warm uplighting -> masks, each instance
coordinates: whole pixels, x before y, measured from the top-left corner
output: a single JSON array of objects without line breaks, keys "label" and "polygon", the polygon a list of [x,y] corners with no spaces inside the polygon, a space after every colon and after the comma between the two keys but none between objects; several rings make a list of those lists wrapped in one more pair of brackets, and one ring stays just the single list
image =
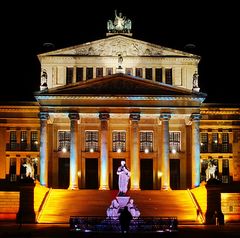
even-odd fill
[{"label": "warm uplighting", "polygon": [[63,147],[62,150],[63,153],[66,153],[67,151],[66,147]]},{"label": "warm uplighting", "polygon": [[172,154],[176,154],[176,152],[177,152],[175,148],[174,147],[171,151]]},{"label": "warm uplighting", "polygon": [[78,177],[81,177],[81,171],[78,171],[77,173]]},{"label": "warm uplighting", "polygon": [[118,148],[117,151],[117,153],[121,153],[121,148]]},{"label": "warm uplighting", "polygon": [[146,147],[144,151],[146,154],[149,153],[149,149],[147,148]]},{"label": "warm uplighting", "polygon": [[217,144],[219,142],[216,140],[214,140],[214,143]]},{"label": "warm uplighting", "polygon": [[35,143],[37,146],[38,142],[39,141],[34,141],[34,145]]},{"label": "warm uplighting", "polygon": [[91,147],[89,151],[92,153],[94,152],[94,149],[92,148]]},{"label": "warm uplighting", "polygon": [[156,174],[158,174],[158,178],[161,178],[163,174],[161,171],[157,171],[159,172]]}]

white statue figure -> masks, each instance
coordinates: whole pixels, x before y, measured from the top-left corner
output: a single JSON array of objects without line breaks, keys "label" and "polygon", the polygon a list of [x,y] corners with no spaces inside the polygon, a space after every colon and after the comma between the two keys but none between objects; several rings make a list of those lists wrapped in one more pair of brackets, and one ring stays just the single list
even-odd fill
[{"label": "white statue figure", "polygon": [[136,205],[134,204],[134,200],[132,199],[130,199],[128,204],[127,205],[129,211],[133,217],[133,219],[136,219],[140,216],[140,212]]},{"label": "white statue figure", "polygon": [[25,164],[22,165],[25,167],[26,167],[26,177],[30,177],[30,178],[34,179],[34,168],[32,164],[28,159]]},{"label": "white statue figure", "polygon": [[110,206],[107,210],[107,216],[112,219],[118,219],[119,215],[119,210],[120,206],[117,200],[118,199],[114,199],[114,201],[113,199]]},{"label": "white statue figure", "polygon": [[191,90],[198,92],[199,92],[200,88],[199,89],[198,82],[199,75],[196,70],[195,73],[193,75],[193,89]]},{"label": "white statue figure", "polygon": [[128,189],[128,183],[130,176],[130,172],[127,168],[125,162],[126,161],[121,161],[121,166],[118,167],[117,173],[119,176],[118,182],[119,188],[119,193],[120,197],[121,195],[125,195]]},{"label": "white statue figure", "polygon": [[123,56],[122,58],[122,56],[119,52],[118,57],[118,69],[122,69]]},{"label": "white statue figure", "polygon": [[124,29],[124,28],[126,17],[122,16],[122,13],[120,12],[118,17],[117,12],[117,10],[115,10],[115,18],[114,22],[115,28],[117,31],[123,31]]},{"label": "white statue figure", "polygon": [[205,171],[206,177],[206,181],[207,181],[211,178],[216,178],[216,174],[215,174],[217,166],[211,162],[209,162],[208,165],[207,169]]}]

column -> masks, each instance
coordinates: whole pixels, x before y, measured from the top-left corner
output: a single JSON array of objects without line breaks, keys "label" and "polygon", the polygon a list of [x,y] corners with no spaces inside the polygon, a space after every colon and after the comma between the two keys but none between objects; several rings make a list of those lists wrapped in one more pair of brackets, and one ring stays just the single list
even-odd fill
[{"label": "column", "polygon": [[78,134],[78,126],[79,114],[77,113],[69,113],[70,125],[70,137],[71,135],[70,142],[70,179],[69,188],[67,189],[77,190],[78,188],[78,152],[77,148],[78,144],[77,142]]},{"label": "column", "polygon": [[192,152],[191,150],[192,158],[192,188],[197,187],[200,185],[200,135],[199,130],[200,118],[200,114],[196,113],[194,113],[191,115],[192,125],[192,133],[191,131],[192,139]]},{"label": "column", "polygon": [[99,118],[101,122],[101,136],[100,134],[101,139],[101,143],[100,162],[100,185],[99,190],[109,190],[109,170],[108,163],[109,165],[108,152],[108,127],[109,113],[100,113],[99,116]]},{"label": "column", "polygon": [[160,118],[162,122],[162,163],[162,186],[161,186],[163,190],[167,190],[170,189],[170,176],[169,149],[169,120],[171,117],[170,113],[162,113],[160,116]]},{"label": "column", "polygon": [[40,184],[44,186],[48,186],[48,145],[47,121],[49,118],[49,114],[45,112],[41,112],[40,115]]},{"label": "column", "polygon": [[140,188],[140,170],[139,145],[139,137],[138,126],[138,122],[140,119],[140,113],[131,113],[130,116],[131,123],[130,132],[130,158],[131,170],[130,168],[131,174],[131,190],[139,190]]}]

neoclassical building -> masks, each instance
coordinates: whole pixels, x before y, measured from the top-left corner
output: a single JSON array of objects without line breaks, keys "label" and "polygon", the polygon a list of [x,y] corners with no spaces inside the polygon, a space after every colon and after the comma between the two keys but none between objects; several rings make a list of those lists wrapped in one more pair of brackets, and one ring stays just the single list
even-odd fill
[{"label": "neoclassical building", "polygon": [[197,55],[134,39],[130,33],[131,25],[128,19],[128,26],[117,22],[108,21],[108,32],[106,38],[37,55],[41,65],[41,83],[40,90],[34,93],[36,102],[0,103],[0,180],[14,182],[26,178],[26,169],[24,165],[28,162],[33,165],[35,178],[44,186],[56,188],[77,189],[117,189],[117,176],[116,172],[121,160],[125,160],[131,172],[130,190],[157,189],[182,189],[198,187],[200,183],[207,180],[206,170],[210,164],[216,166],[215,172],[209,176],[216,177],[223,183],[229,184],[235,181],[240,181],[240,107],[233,105],[213,104],[203,103],[207,96],[198,86],[198,65],[201,58]]}]

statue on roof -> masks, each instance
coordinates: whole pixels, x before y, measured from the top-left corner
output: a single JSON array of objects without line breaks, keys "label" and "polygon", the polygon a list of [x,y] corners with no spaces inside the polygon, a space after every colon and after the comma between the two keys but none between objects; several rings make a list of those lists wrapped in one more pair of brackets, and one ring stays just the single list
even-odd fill
[{"label": "statue on roof", "polygon": [[199,75],[196,70],[195,73],[193,75],[193,86],[192,90],[196,92],[199,92],[200,89],[198,85],[198,79]]},{"label": "statue on roof", "polygon": [[118,14],[117,15],[117,10],[115,10],[115,19],[114,21],[110,20],[108,20],[107,25],[108,33],[130,33],[132,24],[130,19],[128,19],[124,16],[123,16],[121,12]]}]

